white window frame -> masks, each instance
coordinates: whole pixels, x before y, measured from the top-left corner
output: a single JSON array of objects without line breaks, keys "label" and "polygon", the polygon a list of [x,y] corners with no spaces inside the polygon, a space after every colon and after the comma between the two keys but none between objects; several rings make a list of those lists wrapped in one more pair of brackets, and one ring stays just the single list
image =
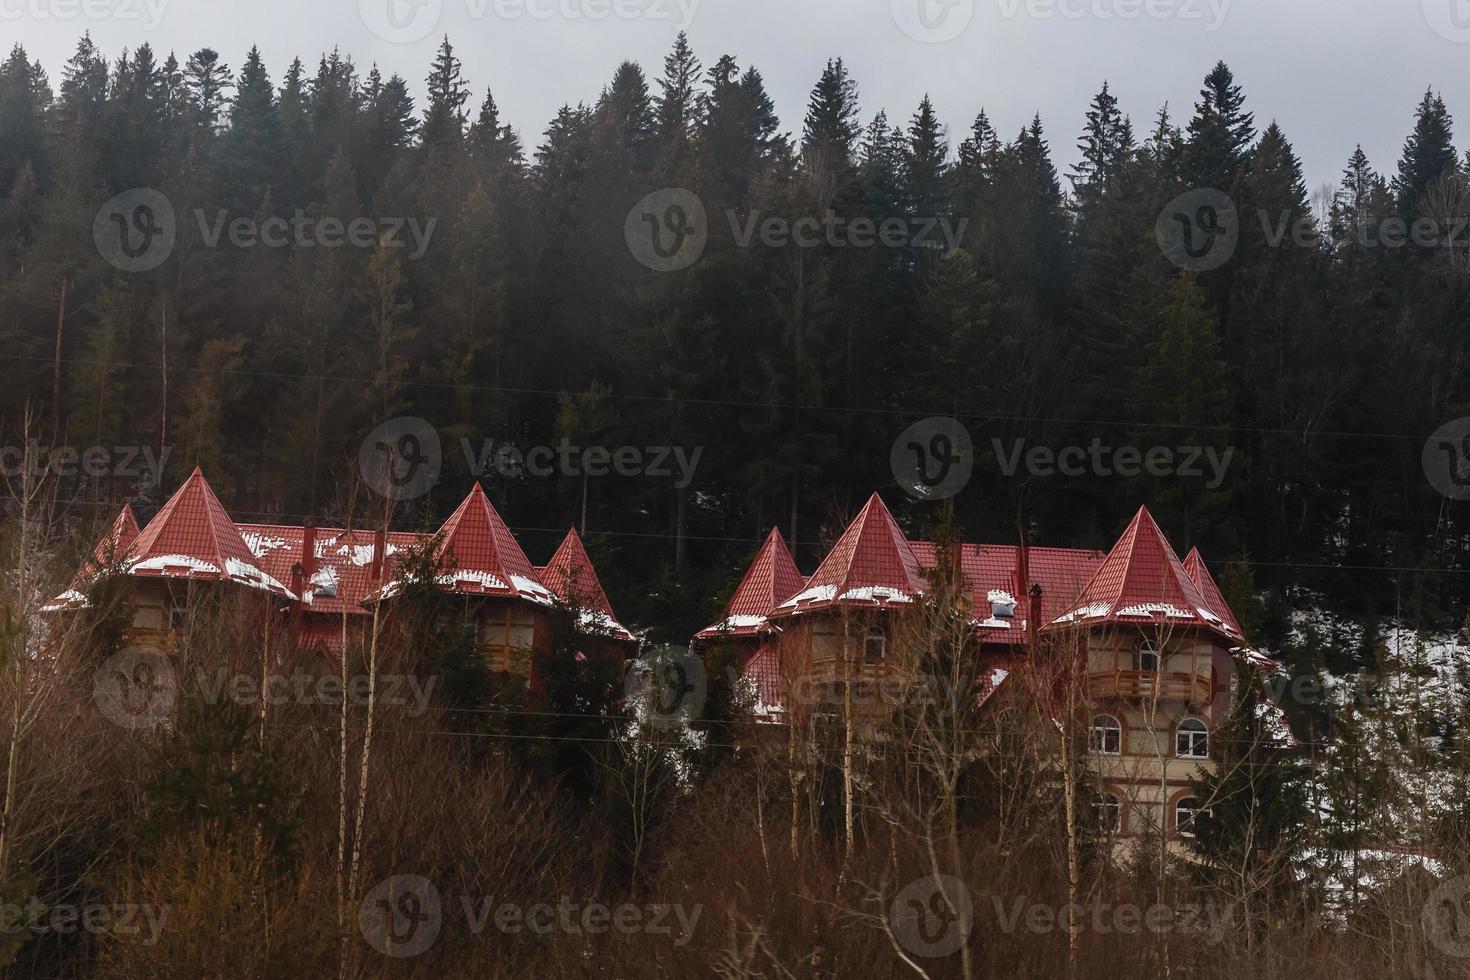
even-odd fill
[{"label": "white window frame", "polygon": [[[1201,806],[1197,797],[1191,796],[1180,797],[1174,806],[1174,821],[1176,833],[1182,837],[1192,838],[1196,835],[1192,830],[1187,829],[1200,814],[1209,812],[1207,808]],[[1181,819],[1181,811],[1186,809],[1185,803],[1194,804],[1187,808],[1190,814],[1187,820]]]},{"label": "white window frame", "polygon": [[[1162,670],[1163,660],[1162,652],[1154,641],[1145,639],[1140,645],[1137,652],[1137,664],[1139,672],[1157,674]],[[1154,663],[1153,668],[1145,667],[1145,657],[1153,657]]]},{"label": "white window frame", "polygon": [[1180,721],[1175,732],[1176,748],[1176,758],[1205,759],[1209,758],[1209,742],[1210,738],[1208,725],[1199,718],[1189,717]]},{"label": "white window frame", "polygon": [[[1113,756],[1122,755],[1123,727],[1120,720],[1112,715],[1104,713],[1093,716],[1091,726],[1091,737],[1089,741],[1089,750],[1095,754]],[[1116,747],[1112,749],[1107,748],[1109,735],[1115,739]],[[1104,719],[1112,724],[1099,724]]]}]

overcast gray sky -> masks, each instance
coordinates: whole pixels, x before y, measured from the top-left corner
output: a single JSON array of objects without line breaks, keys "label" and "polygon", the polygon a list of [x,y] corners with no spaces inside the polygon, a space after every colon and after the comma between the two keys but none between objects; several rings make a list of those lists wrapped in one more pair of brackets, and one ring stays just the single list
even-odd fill
[{"label": "overcast gray sky", "polygon": [[1141,131],[1166,100],[1179,120],[1188,117],[1202,77],[1218,58],[1231,65],[1260,124],[1277,119],[1303,159],[1310,189],[1336,179],[1354,144],[1361,141],[1377,170],[1392,171],[1419,98],[1428,85],[1442,91],[1456,119],[1459,146],[1470,146],[1470,0],[237,0],[0,0],[0,35],[21,42],[59,82],[60,67],[85,29],[110,56],[148,40],[159,51],[215,47],[235,69],[252,43],[260,46],[275,81],[295,54],[312,66],[320,52],[337,45],[365,70],[372,63],[408,78],[418,98],[439,36],[449,34],[479,100],[486,86],[531,149],[560,103],[592,100],[623,58],[637,59],[652,78],[680,26],[686,27],[705,66],[725,52],[762,71],[787,131],[798,132],[807,94],[828,56],[843,56],[858,80],[864,119],[880,108],[905,121],[925,91],[931,94],[956,146],[982,105],[1007,138],[1040,111],[1059,170],[1069,167],[1087,103],[1106,78]]}]

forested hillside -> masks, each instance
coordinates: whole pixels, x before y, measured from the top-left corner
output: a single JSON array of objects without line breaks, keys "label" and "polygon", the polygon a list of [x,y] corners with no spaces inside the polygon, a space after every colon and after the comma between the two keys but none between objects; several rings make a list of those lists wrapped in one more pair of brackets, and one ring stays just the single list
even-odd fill
[{"label": "forested hillside", "polygon": [[[1432,91],[1403,110],[1400,160],[1344,160],[1341,187],[1310,194],[1290,140],[1223,63],[1208,70],[1194,106],[1120,106],[1101,81],[1078,134],[1062,119],[997,133],[974,92],[971,130],[947,134],[932,105],[875,107],[833,51],[801,119],[777,119],[759,69],[735,53],[693,52],[682,35],[660,67],[624,63],[606,85],[542,126],[501,118],[492,91],[519,81],[457,59],[447,39],[427,72],[427,100],[340,50],[273,66],[228,37],[196,52],[101,51],[85,36],[65,65],[39,65],[18,44],[0,68],[0,442],[169,451],[161,488],[119,472],[60,480],[67,525],[88,532],[128,499],[145,514],[198,463],[237,518],[334,516],[365,434],[391,418],[421,416],[442,436],[444,469],[431,496],[400,508],[401,524],[441,519],[476,475],[541,562],[570,523],[583,523],[623,618],[677,639],[709,621],[765,529],[780,523],[806,567],[875,487],[921,532],[934,506],[903,501],[889,463],[897,435],[927,415],[959,418],[979,455],[954,510],[970,539],[1105,546],[1144,501],[1181,550],[1197,543],[1238,600],[1253,588],[1276,599],[1249,611],[1258,635],[1284,634],[1286,588],[1311,589],[1329,609],[1451,627],[1466,591],[1467,512],[1436,489],[1421,463],[1429,433],[1469,411],[1464,358],[1470,302],[1466,172],[1443,101]],[[486,443],[557,447],[564,438],[579,447],[678,447],[698,462],[692,474],[506,476],[474,465]],[[1122,478],[1095,465],[1074,476],[1013,466],[1013,446],[1086,447],[1231,451],[1221,480],[1172,472]],[[177,237],[162,264],[133,272],[100,253],[99,207],[139,187],[160,192],[173,210]],[[708,243],[688,267],[662,272],[630,249],[641,200],[687,190],[703,209]],[[1239,220],[1225,261],[1171,261],[1159,244],[1171,201],[1212,188],[1229,196]],[[275,217],[322,233],[325,219],[370,218],[372,233],[355,245],[245,240],[228,229]],[[1444,220],[1445,241],[1393,239],[1393,221]],[[809,240],[771,238],[760,223],[771,217],[824,229]],[[905,234],[860,247],[861,224],[895,218]],[[1049,145],[1076,139],[1083,162],[1059,174]]]}]

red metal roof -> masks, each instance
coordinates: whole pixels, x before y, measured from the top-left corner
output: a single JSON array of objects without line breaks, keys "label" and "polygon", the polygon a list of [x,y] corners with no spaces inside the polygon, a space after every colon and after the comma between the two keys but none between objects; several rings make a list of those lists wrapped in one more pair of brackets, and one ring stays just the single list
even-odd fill
[{"label": "red metal roof", "polygon": [[76,572],[67,590],[42,607],[42,612],[53,612],[62,609],[84,607],[88,602],[86,592],[91,586],[96,575],[104,568],[124,563],[127,559],[132,545],[141,531],[130,506],[125,504],[107,532],[94,547],[89,557]]},{"label": "red metal roof", "polygon": [[538,570],[540,581],[558,597],[578,608],[586,625],[598,627],[620,639],[635,640],[634,636],[618,621],[593,565],[576,530],[572,527],[545,567]]},{"label": "red metal roof", "polygon": [[294,598],[284,584],[258,567],[253,554],[204,478],[198,467],[140,533],[133,544],[126,572],[131,575],[230,580],[285,596]]},{"label": "red metal roof", "polygon": [[[373,571],[376,554],[376,534],[370,531],[323,527],[313,529],[312,572],[304,575],[300,596],[304,611],[335,616],[368,614],[361,603],[395,574],[400,555],[425,540],[419,534],[390,531],[385,535],[381,579],[373,580]],[[305,545],[306,529],[301,526],[266,524],[238,524],[241,536],[256,557],[257,565],[278,580],[291,584],[295,564],[306,565]]]},{"label": "red metal roof", "polygon": [[695,639],[707,639],[723,636],[751,635],[767,628],[766,618],[776,607],[801,591],[806,583],[782,537],[778,528],[773,528],[765,540],[727,605],[725,619],[697,633]]},{"label": "red metal roof", "polygon": [[1230,641],[1239,640],[1239,633],[1212,610],[1145,507],[1138,512],[1072,607],[1051,622],[1048,629],[1074,624],[1112,623],[1135,626],[1157,623],[1191,626],[1215,632]]},{"label": "red metal roof", "polygon": [[[141,533],[130,508],[124,508],[77,578],[112,551],[128,551],[127,573],[148,577],[229,579],[296,599],[292,584],[300,565],[300,611],[318,616],[368,615],[364,603],[390,593],[402,554],[431,540],[428,535],[386,531],[382,556],[377,555],[377,535],[374,531],[258,523],[234,524],[197,468]],[[570,579],[588,587],[598,614],[611,620],[612,632],[621,639],[636,639],[616,619],[592,564],[575,533],[569,534],[545,569],[534,568],[477,484],[439,532],[438,556],[447,564],[440,585],[464,594],[512,596],[543,604],[554,600],[544,576],[562,589]],[[85,595],[75,586],[44,608],[52,612],[85,604]],[[327,620],[303,629],[335,643],[341,627]]]},{"label": "red metal roof", "polygon": [[538,580],[535,570],[477,482],[464,500],[439,531],[440,541],[436,555],[445,568],[441,578],[445,586],[457,593],[512,596],[549,604],[552,598],[550,591]]},{"label": "red metal roof", "polygon": [[1241,635],[1239,624],[1212,575],[1209,571],[1197,547],[1190,550],[1183,563],[1185,570],[1206,601],[1210,610],[1216,614],[1237,636]]},{"label": "red metal roof", "polygon": [[773,614],[778,616],[841,605],[878,607],[895,603],[909,602],[925,588],[920,566],[907,540],[878,494],[874,493],[800,592],[778,605]]},{"label": "red metal roof", "polygon": [[[1072,608],[1077,598],[1107,557],[1095,550],[1032,546],[1025,549],[1029,581],[1022,580],[1022,550],[1018,545],[966,544],[957,545],[962,576],[972,592],[972,612],[981,642],[1008,645],[1025,644],[1030,605],[1027,594],[1032,583],[1042,587],[1041,626]],[[936,562],[937,545],[933,542],[919,541],[912,544],[912,551],[925,568],[933,568]],[[1001,593],[1014,603],[1014,615],[1008,620],[992,615],[991,593]]]}]

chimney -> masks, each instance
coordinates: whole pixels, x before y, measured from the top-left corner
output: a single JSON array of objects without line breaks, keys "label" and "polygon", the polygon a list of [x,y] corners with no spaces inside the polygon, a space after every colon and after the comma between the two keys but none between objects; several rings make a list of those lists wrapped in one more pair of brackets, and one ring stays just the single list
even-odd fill
[{"label": "chimney", "polygon": [[1033,584],[1028,593],[1027,637],[1028,643],[1028,648],[1034,650],[1036,646],[1042,613],[1042,597],[1043,591],[1039,584]]},{"label": "chimney", "polygon": [[384,561],[386,546],[386,529],[380,526],[374,533],[373,554],[370,571],[370,580],[375,583],[381,582],[383,577]]},{"label": "chimney", "polygon": [[304,578],[309,582],[316,571],[316,557],[315,553],[316,529],[314,519],[308,518],[303,528],[301,565]]}]

